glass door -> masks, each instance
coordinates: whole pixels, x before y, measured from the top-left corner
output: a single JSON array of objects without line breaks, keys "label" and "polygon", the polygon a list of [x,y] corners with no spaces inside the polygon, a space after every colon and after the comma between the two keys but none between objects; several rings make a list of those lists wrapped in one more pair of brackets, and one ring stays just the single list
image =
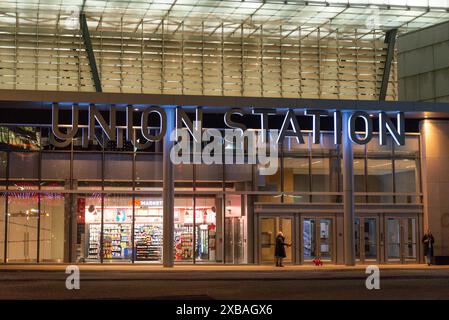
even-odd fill
[{"label": "glass door", "polygon": [[356,217],[355,220],[355,243],[356,259],[362,263],[369,262],[374,262],[378,260],[378,255],[377,234],[378,230],[376,217]]},{"label": "glass door", "polygon": [[[293,217],[259,217],[259,243],[260,263],[274,263],[275,259],[275,249],[276,237],[279,231],[283,231],[282,232],[285,238],[285,243],[292,244],[294,238],[293,233]],[[293,262],[292,251],[293,253],[292,246],[286,246],[286,258],[284,259],[284,263],[289,263]]]},{"label": "glass door", "polygon": [[334,241],[334,234],[333,227],[334,223],[333,218],[327,218],[307,217],[302,219],[303,241],[303,261],[310,261],[319,256],[321,260],[334,261],[334,251],[333,247]]},{"label": "glass door", "polygon": [[398,263],[417,262],[417,217],[386,217],[386,241],[387,245],[386,250],[386,261],[392,263]]}]

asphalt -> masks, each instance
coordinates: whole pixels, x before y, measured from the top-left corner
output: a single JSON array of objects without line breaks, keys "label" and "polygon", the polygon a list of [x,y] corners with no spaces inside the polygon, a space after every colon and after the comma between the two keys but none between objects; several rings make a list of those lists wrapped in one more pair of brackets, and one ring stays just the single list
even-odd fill
[{"label": "asphalt", "polygon": [[178,266],[171,268],[150,265],[80,265],[80,290],[67,290],[65,284],[67,276],[66,269],[67,265],[1,265],[0,270],[0,299],[171,299],[175,300],[206,299],[318,299],[449,299],[449,266],[401,265],[388,265],[380,266],[380,290],[367,290],[365,283],[367,277],[366,266],[347,267],[341,266],[316,267],[312,266],[288,266],[284,268],[277,268],[269,266]]}]

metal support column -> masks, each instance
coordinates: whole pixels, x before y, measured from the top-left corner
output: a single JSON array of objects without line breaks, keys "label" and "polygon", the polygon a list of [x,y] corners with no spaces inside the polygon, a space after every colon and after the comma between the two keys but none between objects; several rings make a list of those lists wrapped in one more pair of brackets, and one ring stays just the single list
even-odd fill
[{"label": "metal support column", "polygon": [[163,267],[173,267],[174,263],[174,184],[173,165],[170,159],[170,151],[173,144],[170,140],[170,133],[174,130],[175,118],[175,108],[166,108],[167,124],[163,144]]},{"label": "metal support column", "polygon": [[397,33],[397,29],[394,29],[387,31],[384,42],[388,44],[386,57],[385,64],[382,77],[381,85],[379,95],[379,101],[385,101],[386,97],[388,86],[390,76],[391,64],[393,59],[396,37]]},{"label": "metal support column", "polygon": [[354,188],[353,165],[353,154],[352,143],[348,133],[348,121],[350,116],[350,112],[343,112],[342,121],[343,121],[342,130],[343,161],[343,191],[344,213],[344,251],[345,263],[347,266],[351,266],[355,265],[355,251],[354,218],[355,216],[354,211]]},{"label": "metal support column", "polygon": [[80,25],[82,33],[85,49],[87,54],[92,75],[96,92],[102,92],[102,88],[100,79],[93,50],[92,45],[85,14],[81,12],[80,17]]}]

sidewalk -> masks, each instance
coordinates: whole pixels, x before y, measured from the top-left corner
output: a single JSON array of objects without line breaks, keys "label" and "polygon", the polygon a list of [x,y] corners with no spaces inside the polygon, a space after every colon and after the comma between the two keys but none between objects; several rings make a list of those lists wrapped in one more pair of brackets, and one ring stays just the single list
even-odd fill
[{"label": "sidewalk", "polygon": [[[278,272],[293,271],[348,271],[365,270],[368,265],[344,266],[346,265],[326,265],[319,267],[311,265],[287,265],[282,268],[266,265],[203,265],[199,264],[193,265],[177,265],[171,268],[165,268],[160,265],[144,264],[140,263],[132,264],[109,264],[75,264],[83,271],[116,271],[139,272],[191,272],[246,272],[244,273],[274,271]],[[69,264],[0,264],[0,271],[60,271],[65,270]],[[428,266],[425,264],[384,264],[382,265],[376,265],[382,270],[440,270],[449,270],[449,265],[433,266]]]}]

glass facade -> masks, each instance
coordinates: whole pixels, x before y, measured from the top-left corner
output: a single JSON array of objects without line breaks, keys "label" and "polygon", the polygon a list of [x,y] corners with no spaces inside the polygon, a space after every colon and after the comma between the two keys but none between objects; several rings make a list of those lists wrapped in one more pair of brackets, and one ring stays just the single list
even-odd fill
[{"label": "glass facade", "polygon": [[[81,136],[76,137],[71,145],[56,148],[49,143],[51,138],[48,128],[31,128],[3,127],[0,155],[0,177],[2,193],[0,199],[0,262],[60,262],[67,261],[90,262],[161,262],[163,238],[162,163],[161,146],[157,143],[141,152],[128,145],[118,149],[101,136],[87,148],[81,148]],[[311,134],[304,133],[305,144],[297,144],[294,138],[285,138],[279,156],[280,167],[275,174],[268,176],[262,175],[257,165],[248,164],[226,165],[212,165],[196,164],[175,166],[174,247],[173,251],[175,263],[224,263],[237,264],[250,262],[252,235],[257,220],[254,210],[256,204],[342,204],[342,149],[332,143],[332,134],[322,133],[320,144],[311,144]],[[420,202],[419,135],[408,135],[405,147],[397,147],[390,141],[388,145],[379,147],[376,138],[365,146],[354,146],[354,175],[356,203],[368,203],[411,204]],[[306,262],[318,254],[325,260],[334,261],[336,220],[327,217],[309,216],[303,222],[302,260]],[[377,221],[364,218],[359,236],[364,237],[363,246],[356,251],[366,259],[376,259],[378,254],[374,243],[379,240]],[[295,225],[292,217],[263,221],[263,227],[272,230],[282,228],[293,237]],[[269,259],[272,232],[267,230],[266,238],[256,238],[253,248],[266,241],[260,261]],[[397,244],[394,240],[395,221],[387,220],[392,239],[387,250],[392,259],[397,255]]]}]

